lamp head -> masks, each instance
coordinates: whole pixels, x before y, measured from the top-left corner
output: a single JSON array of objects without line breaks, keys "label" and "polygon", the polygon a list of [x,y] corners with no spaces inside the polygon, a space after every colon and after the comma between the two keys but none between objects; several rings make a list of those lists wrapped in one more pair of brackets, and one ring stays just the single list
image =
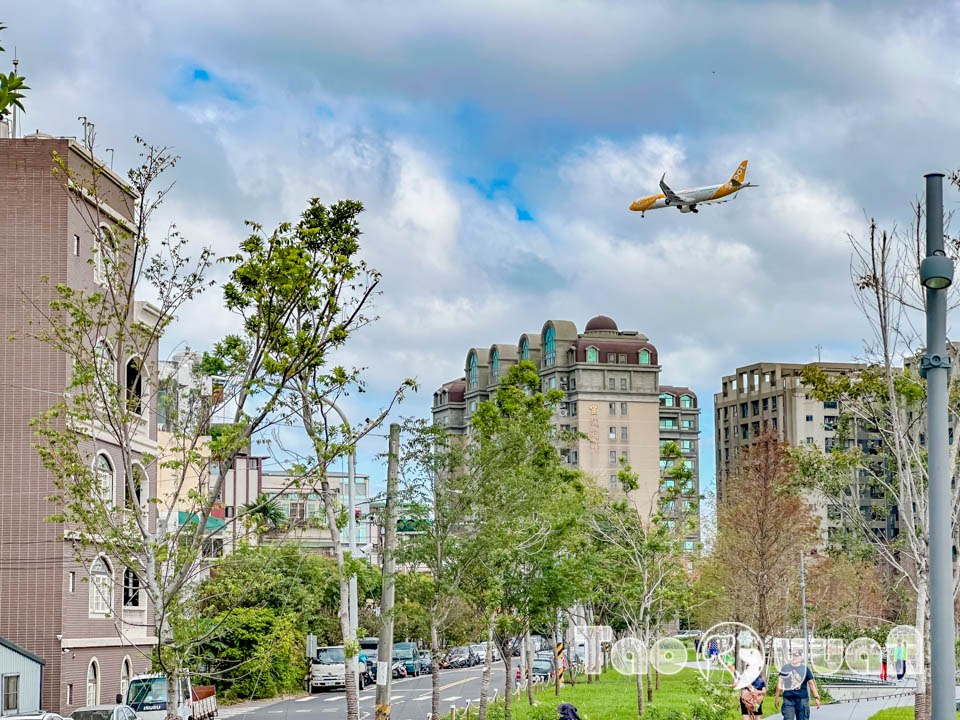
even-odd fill
[{"label": "lamp head", "polygon": [[933,290],[945,289],[951,285],[954,277],[954,269],[952,260],[944,255],[941,250],[937,252],[941,253],[925,257],[920,263],[920,276],[922,285],[927,288]]}]

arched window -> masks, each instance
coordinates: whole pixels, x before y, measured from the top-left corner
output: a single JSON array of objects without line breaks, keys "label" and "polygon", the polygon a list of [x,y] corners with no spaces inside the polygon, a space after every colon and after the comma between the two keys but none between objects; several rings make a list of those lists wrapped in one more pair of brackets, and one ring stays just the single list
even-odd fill
[{"label": "arched window", "polygon": [[101,285],[106,285],[108,276],[112,272],[114,272],[117,264],[117,244],[112,232],[107,226],[101,226],[98,231],[95,258],[94,276],[95,282]]},{"label": "arched window", "polygon": [[525,336],[521,341],[520,352],[520,360],[530,360],[529,345],[528,340]]},{"label": "arched window", "polygon": [[469,361],[469,389],[478,389],[478,365],[476,353],[471,353]]},{"label": "arched window", "polygon": [[664,393],[659,396],[660,402],[661,405],[667,407],[674,407],[674,398],[671,394]]},{"label": "arched window", "polygon": [[107,617],[111,614],[112,602],[112,582],[110,566],[103,557],[98,557],[91,566],[90,570],[89,611],[90,615]]},{"label": "arched window", "polygon": [[146,477],[144,470],[139,464],[132,465],[132,477],[135,495],[131,497],[129,484],[124,483],[124,489],[125,507],[133,509],[142,505],[142,491]]},{"label": "arched window", "polygon": [[491,355],[491,374],[492,382],[494,383],[498,382],[499,378],[499,351],[495,348]]},{"label": "arched window", "polygon": [[684,408],[692,408],[692,399],[689,395],[684,395],[680,397],[680,406]]},{"label": "arched window", "polygon": [[141,590],[139,576],[129,567],[124,570],[123,603],[124,607],[129,607],[136,608],[140,607]]},{"label": "arched window", "polygon": [[141,370],[141,364],[139,358],[131,358],[126,365],[126,382],[127,404],[129,410],[138,414],[142,414],[143,410],[143,380]]},{"label": "arched window", "polygon": [[551,366],[555,365],[556,359],[556,353],[555,332],[552,326],[548,327],[544,339],[544,356],[545,366]]},{"label": "arched window", "polygon": [[105,453],[98,453],[96,460],[96,488],[100,498],[105,503],[112,503],[115,477],[113,464],[109,458]]},{"label": "arched window", "polygon": [[639,364],[650,364],[650,352],[646,349],[642,349],[639,353]]},{"label": "arched window", "polygon": [[598,349],[592,346],[587,348],[586,355],[586,361],[589,363],[598,363]]},{"label": "arched window", "polygon": [[120,694],[126,703],[126,696],[132,674],[132,663],[129,657],[125,657],[121,666],[120,683]]},{"label": "arched window", "polygon": [[112,351],[106,340],[100,338],[97,342],[95,350],[95,357],[96,371],[100,377],[100,382],[115,382],[116,378],[115,359]]},{"label": "arched window", "polygon": [[100,674],[97,660],[93,658],[88,667],[85,705],[100,705]]}]

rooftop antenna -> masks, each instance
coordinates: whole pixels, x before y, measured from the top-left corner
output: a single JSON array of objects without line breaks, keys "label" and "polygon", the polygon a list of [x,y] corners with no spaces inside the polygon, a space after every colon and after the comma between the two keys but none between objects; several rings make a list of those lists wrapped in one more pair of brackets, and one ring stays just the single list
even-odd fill
[{"label": "rooftop antenna", "polygon": [[[17,138],[17,106],[15,103],[12,108],[12,138]],[[18,69],[19,61],[17,55],[16,45],[14,49],[13,70],[14,77],[18,75]]]},{"label": "rooftop antenna", "polygon": [[110,161],[110,167],[111,171],[113,168],[113,164],[115,148],[105,148],[105,152],[109,152],[111,156]]},{"label": "rooftop antenna", "polygon": [[823,348],[823,346],[819,344],[815,346],[817,350],[818,354],[818,363],[822,362],[821,361],[821,352]]},{"label": "rooftop antenna", "polygon": [[87,116],[79,116],[78,120],[82,121],[83,127],[83,142],[86,149],[92,153],[95,134],[94,127],[94,123],[89,122]]}]

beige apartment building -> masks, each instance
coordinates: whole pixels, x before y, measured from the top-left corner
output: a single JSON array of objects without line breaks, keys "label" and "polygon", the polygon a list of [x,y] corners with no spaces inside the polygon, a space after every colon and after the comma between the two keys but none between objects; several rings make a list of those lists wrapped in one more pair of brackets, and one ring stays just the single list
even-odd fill
[{"label": "beige apartment building", "polygon": [[[736,469],[740,455],[766,432],[774,432],[783,441],[794,446],[805,444],[814,446],[824,452],[830,452],[841,440],[836,436],[841,410],[836,402],[818,399],[804,383],[802,377],[805,367],[815,367],[829,375],[839,376],[854,375],[867,366],[854,363],[815,362],[806,364],[758,363],[738,368],[735,373],[722,378],[721,391],[714,395],[717,499],[722,501],[724,482]],[[860,497],[861,512],[871,514],[870,527],[878,535],[892,539],[897,533],[897,508],[888,509],[886,500],[877,492]],[[841,524],[839,514],[829,507],[825,499],[812,494],[807,497],[820,521],[825,539],[837,532]],[[856,433],[842,441],[847,449],[857,443],[864,453],[876,452],[879,442],[877,435],[858,427]]]},{"label": "beige apartment building", "polygon": [[[104,282],[97,267],[89,263],[105,230],[91,227],[53,173],[53,152],[73,171],[88,178],[95,163],[100,167],[99,189],[106,201],[101,206],[105,224],[130,218],[135,199],[122,180],[73,139],[39,135],[0,139],[0,221],[4,262],[0,283],[0,304],[4,338],[16,335],[17,342],[4,342],[4,362],[0,364],[0,459],[3,499],[0,503],[0,635],[43,660],[42,708],[67,715],[81,705],[113,702],[133,674],[150,668],[149,654],[157,641],[152,632],[152,611],[134,573],[111,558],[100,556],[77,562],[77,551],[62,525],[44,519],[56,510],[48,498],[56,494],[53,478],[32,446],[36,439],[29,422],[60,399],[70,379],[71,358],[31,338],[40,317],[27,298],[45,307],[58,283],[92,293]],[[142,397],[144,420],[133,441],[139,454],[149,454],[156,449],[156,412],[150,393],[143,393],[142,377],[155,377],[157,358],[125,357],[103,337],[103,357],[131,393]],[[110,501],[118,506],[155,496],[155,465],[140,466],[142,485],[136,500],[127,494],[120,451],[94,431],[87,450]],[[159,312],[147,303],[136,302],[136,320],[153,324]]]},{"label": "beige apartment building", "polygon": [[[696,503],[699,492],[699,408],[696,394],[685,387],[661,386],[658,350],[646,336],[634,330],[620,330],[612,317],[598,316],[588,321],[582,333],[570,320],[547,320],[539,331],[521,334],[516,343],[473,348],[467,351],[463,377],[447,382],[433,394],[433,421],[456,434],[465,433],[480,402],[489,399],[508,369],[522,360],[530,360],[538,369],[544,389],[560,389],[566,394],[553,419],[556,429],[578,430],[587,436],[565,450],[567,463],[593,477],[596,483],[615,496],[624,493],[617,477],[621,458],[625,458],[639,477],[640,488],[630,494],[630,502],[644,515],[657,502],[666,465],[660,458],[661,444],[673,440],[682,450],[685,464],[693,471],[693,481],[682,489],[683,497],[676,502]],[[699,540],[699,529],[686,540],[686,549],[693,552]]]}]

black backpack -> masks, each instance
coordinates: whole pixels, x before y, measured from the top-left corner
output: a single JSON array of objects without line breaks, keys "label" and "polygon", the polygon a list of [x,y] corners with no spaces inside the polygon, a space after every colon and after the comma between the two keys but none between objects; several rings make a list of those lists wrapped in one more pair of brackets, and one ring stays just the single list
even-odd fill
[{"label": "black backpack", "polygon": [[557,708],[560,720],[581,720],[576,707],[568,703],[562,703]]}]

